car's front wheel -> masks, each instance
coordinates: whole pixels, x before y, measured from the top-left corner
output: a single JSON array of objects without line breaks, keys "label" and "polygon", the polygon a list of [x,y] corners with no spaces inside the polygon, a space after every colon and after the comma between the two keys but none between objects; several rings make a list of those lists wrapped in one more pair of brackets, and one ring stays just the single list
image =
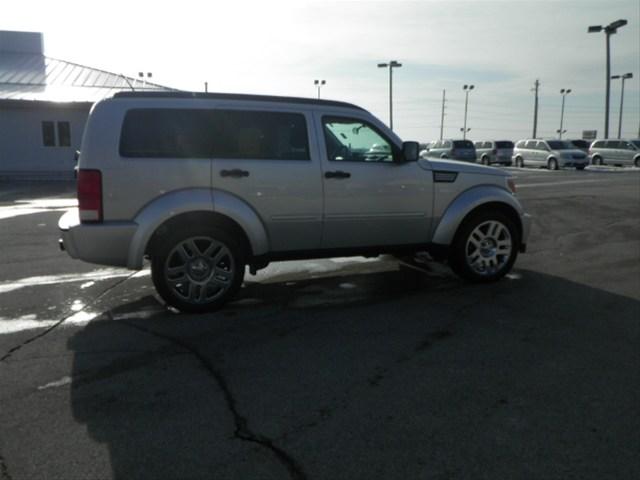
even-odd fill
[{"label": "car's front wheel", "polygon": [[153,282],[160,296],[170,305],[183,312],[196,313],[215,310],[220,307],[235,295],[243,280],[245,263],[239,241],[224,230],[202,228],[198,229],[189,229],[169,235],[159,246],[152,256],[151,262]]},{"label": "car's front wheel", "polygon": [[512,220],[506,215],[499,211],[486,211],[474,214],[467,218],[459,228],[450,249],[449,260],[450,265],[454,272],[465,279],[476,282],[489,282],[498,280],[506,274],[512,267],[516,259],[520,241],[518,229]]},{"label": "car's front wheel", "polygon": [[548,160],[548,170],[558,170],[558,163],[556,159],[552,158]]},{"label": "car's front wheel", "polygon": [[515,162],[516,167],[519,168],[523,168],[524,166],[524,160],[521,158],[523,157],[516,157]]}]

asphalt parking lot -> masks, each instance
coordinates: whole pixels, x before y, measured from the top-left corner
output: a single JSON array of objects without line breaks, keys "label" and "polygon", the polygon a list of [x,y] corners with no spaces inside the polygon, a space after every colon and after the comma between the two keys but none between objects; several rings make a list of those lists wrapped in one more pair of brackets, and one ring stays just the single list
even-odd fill
[{"label": "asphalt parking lot", "polygon": [[179,478],[254,479],[373,479],[633,479],[640,475],[640,170],[589,167],[586,171],[511,170],[517,177],[519,198],[534,218],[528,253],[520,256],[510,276],[492,285],[469,285],[435,263],[418,272],[391,259],[334,259],[274,264],[255,277],[248,276],[237,300],[215,314],[181,315],[163,308],[154,292],[149,273],[101,267],[72,260],[57,248],[57,218],[73,204],[73,185],[0,185],[0,480],[37,479]]}]

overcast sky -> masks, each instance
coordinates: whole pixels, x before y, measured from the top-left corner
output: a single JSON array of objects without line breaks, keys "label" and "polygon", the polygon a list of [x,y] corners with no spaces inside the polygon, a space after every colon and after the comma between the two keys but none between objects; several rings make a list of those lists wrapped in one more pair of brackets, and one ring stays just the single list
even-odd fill
[{"label": "overcast sky", "polygon": [[[377,63],[396,59],[404,65],[394,71],[394,129],[405,139],[425,141],[439,137],[442,90],[446,89],[444,137],[460,137],[464,110],[463,83],[476,85],[469,98],[468,126],[470,139],[510,138],[514,140],[532,135],[534,80],[541,79],[538,136],[555,137],[560,122],[561,88],[573,89],[566,99],[565,120],[566,136],[579,138],[585,129],[604,131],[605,33],[587,34],[587,27],[626,18],[629,24],[612,37],[612,74],[633,73],[634,78],[625,82],[623,136],[637,137],[640,121],[640,4],[639,0],[521,1],[304,1],[203,1],[157,2],[112,0],[108,2],[11,0],[3,3],[0,30],[43,31],[46,55],[136,77],[138,71],[151,71],[155,82],[180,89],[203,90],[206,80],[210,91],[315,96],[314,79],[326,79],[321,97],[357,103],[388,122],[388,71],[377,68]],[[621,80],[612,83],[610,134],[617,134]]]}]

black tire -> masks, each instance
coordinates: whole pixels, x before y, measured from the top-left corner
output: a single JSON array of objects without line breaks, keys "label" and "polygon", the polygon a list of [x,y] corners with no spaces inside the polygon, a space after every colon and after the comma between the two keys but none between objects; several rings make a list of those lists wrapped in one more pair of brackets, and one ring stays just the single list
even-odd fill
[{"label": "black tire", "polygon": [[234,296],[242,284],[245,267],[245,255],[241,247],[241,242],[231,234],[221,229],[201,227],[197,228],[192,227],[169,234],[156,249],[151,259],[152,279],[156,290],[166,303],[183,312],[192,313],[208,312],[218,309]]},{"label": "black tire", "polygon": [[580,166],[576,166],[576,170],[580,170],[580,171],[585,169],[586,165],[578,165]]},{"label": "black tire", "polygon": [[[453,271],[461,277],[472,282],[485,283],[497,281],[510,271],[517,257],[520,241],[519,230],[509,216],[500,211],[481,211],[466,218],[458,229],[450,248],[449,257],[449,263]],[[497,225],[495,238],[491,239],[490,230],[495,223]],[[478,233],[487,232],[487,237],[481,240],[478,239]],[[481,243],[487,240],[492,240],[494,244],[490,242],[482,247],[476,243]],[[504,246],[509,243],[509,250]],[[482,261],[482,265],[477,264]]]},{"label": "black tire", "polygon": [[548,169],[551,170],[558,170],[558,161],[554,158],[552,158],[548,160]]},{"label": "black tire", "polygon": [[524,168],[524,159],[523,161],[522,157],[516,157],[515,162],[515,166],[518,168]]},{"label": "black tire", "polygon": [[593,156],[592,163],[594,165],[602,165],[603,163],[602,157],[596,156],[594,158]]},{"label": "black tire", "polygon": [[484,165],[488,165],[490,164],[489,159],[485,156],[483,156],[481,160],[481,163]]},{"label": "black tire", "polygon": [[640,157],[639,157],[634,160],[634,166],[638,168],[640,168]]}]

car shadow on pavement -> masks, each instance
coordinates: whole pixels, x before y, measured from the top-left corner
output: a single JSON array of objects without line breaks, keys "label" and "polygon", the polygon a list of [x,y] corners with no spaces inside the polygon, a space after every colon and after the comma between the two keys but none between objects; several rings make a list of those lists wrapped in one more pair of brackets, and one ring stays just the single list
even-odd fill
[{"label": "car shadow on pavement", "polygon": [[73,355],[71,406],[75,419],[85,426],[93,440],[108,447],[111,472],[94,472],[98,477],[133,478],[560,478],[570,474],[576,478],[630,478],[640,469],[638,400],[640,396],[639,376],[640,301],[533,271],[521,270],[500,282],[488,285],[468,285],[450,278],[438,279],[403,270],[308,280],[246,285],[237,302],[214,314],[182,315],[154,309],[155,299],[149,296],[105,313],[102,320],[91,322],[68,341]]}]

